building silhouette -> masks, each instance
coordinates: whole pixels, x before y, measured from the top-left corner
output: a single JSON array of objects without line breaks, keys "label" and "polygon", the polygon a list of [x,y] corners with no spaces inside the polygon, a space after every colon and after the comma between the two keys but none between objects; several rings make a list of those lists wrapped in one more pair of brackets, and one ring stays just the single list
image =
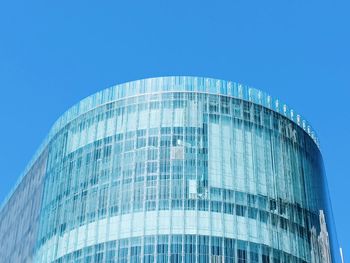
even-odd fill
[{"label": "building silhouette", "polygon": [[179,76],[146,79],[121,84],[92,95],[71,108],[58,119],[0,210],[0,262],[233,262],[261,262],[339,262],[339,253],[332,218],[322,158],[317,137],[308,123],[298,114],[283,103],[261,91],[228,81],[198,77],[183,77]]}]

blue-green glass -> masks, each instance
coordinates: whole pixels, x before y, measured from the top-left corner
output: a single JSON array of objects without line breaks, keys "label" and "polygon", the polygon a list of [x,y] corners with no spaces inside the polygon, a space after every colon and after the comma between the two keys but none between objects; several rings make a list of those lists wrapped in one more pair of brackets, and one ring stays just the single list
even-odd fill
[{"label": "blue-green glass", "polygon": [[66,112],[55,124],[27,169],[17,187],[0,211],[0,262],[22,262],[25,258],[29,262],[266,262],[338,262],[338,249],[318,140],[308,123],[281,102],[260,91],[228,81],[196,77],[165,77],[136,81],[116,86],[86,98]]}]

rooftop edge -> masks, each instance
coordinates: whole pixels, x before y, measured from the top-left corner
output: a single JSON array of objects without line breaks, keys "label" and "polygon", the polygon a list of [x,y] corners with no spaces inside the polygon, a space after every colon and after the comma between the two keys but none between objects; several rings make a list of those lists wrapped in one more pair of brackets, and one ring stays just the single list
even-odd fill
[{"label": "rooftop edge", "polygon": [[128,97],[165,91],[172,92],[199,92],[233,97],[254,103],[272,110],[284,116],[295,123],[305,131],[312,139],[319,149],[320,145],[316,133],[308,122],[283,102],[260,90],[246,85],[230,81],[207,77],[187,76],[167,76],[163,77],[155,77],[136,80],[115,85],[95,93],[83,99],[71,107],[60,116],[53,124],[47,136],[46,136],[18,179],[15,185],[2,202],[0,206],[0,213],[21,182],[23,178],[29,171],[38,158],[54,136],[58,132],[67,124],[79,116],[104,104]]}]

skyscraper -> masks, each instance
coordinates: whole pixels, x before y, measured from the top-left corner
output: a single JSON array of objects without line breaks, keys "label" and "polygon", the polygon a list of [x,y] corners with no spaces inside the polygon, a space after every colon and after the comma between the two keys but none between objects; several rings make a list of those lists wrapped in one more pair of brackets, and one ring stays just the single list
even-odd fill
[{"label": "skyscraper", "polygon": [[63,114],[56,122],[16,186],[0,209],[0,262],[238,262],[263,262],[338,262],[339,255],[319,143],[314,131],[302,117],[283,103],[261,91],[228,81],[198,77],[161,77],[129,82],[102,91],[83,100]]}]

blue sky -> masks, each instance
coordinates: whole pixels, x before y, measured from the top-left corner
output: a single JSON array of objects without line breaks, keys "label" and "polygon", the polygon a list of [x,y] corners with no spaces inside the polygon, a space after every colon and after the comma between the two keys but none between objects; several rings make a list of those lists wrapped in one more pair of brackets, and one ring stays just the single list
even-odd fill
[{"label": "blue sky", "polygon": [[68,108],[83,98],[104,88],[130,80],[165,75],[194,75],[214,77],[236,81],[261,89],[279,98],[298,111],[313,125],[319,136],[323,153],[339,240],[347,257],[350,248],[349,205],[349,159],[350,112],[349,108],[350,92],[350,4],[345,1],[246,1],[151,1],[94,1],[1,1],[0,6],[0,164],[0,200],[4,199],[56,119]]}]

